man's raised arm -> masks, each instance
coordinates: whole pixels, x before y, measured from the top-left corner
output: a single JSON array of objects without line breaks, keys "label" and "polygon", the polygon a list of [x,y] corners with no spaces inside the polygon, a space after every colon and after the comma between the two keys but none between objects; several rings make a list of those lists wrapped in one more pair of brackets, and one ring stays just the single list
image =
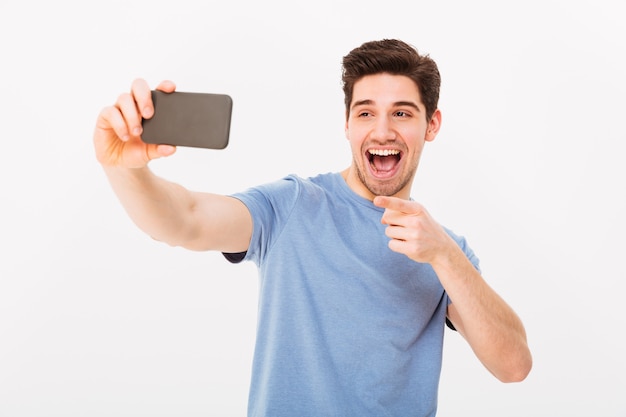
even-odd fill
[{"label": "man's raised arm", "polygon": [[[148,164],[151,160],[172,155],[175,151],[175,146],[147,144],[141,140],[142,128],[142,118],[151,118],[154,112],[150,88],[144,80],[138,79],[133,82],[130,92],[121,94],[114,105],[106,107],[101,111],[97,119],[93,140],[97,160],[102,166],[113,189],[126,211],[138,227],[155,239],[173,246],[180,246],[194,250],[217,250],[227,252],[241,252],[247,250],[252,231],[252,221],[249,212],[243,203],[231,197],[207,193],[194,192],[157,176],[149,169]],[[156,88],[165,92],[173,92],[176,84],[165,80]]]}]

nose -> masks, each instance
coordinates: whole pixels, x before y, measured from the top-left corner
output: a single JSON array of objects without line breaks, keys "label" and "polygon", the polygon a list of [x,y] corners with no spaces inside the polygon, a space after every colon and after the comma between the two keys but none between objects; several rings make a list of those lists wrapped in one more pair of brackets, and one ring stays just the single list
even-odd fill
[{"label": "nose", "polygon": [[396,133],[393,127],[393,121],[388,117],[377,117],[370,135],[372,139],[380,140],[381,141],[394,140],[396,137]]}]

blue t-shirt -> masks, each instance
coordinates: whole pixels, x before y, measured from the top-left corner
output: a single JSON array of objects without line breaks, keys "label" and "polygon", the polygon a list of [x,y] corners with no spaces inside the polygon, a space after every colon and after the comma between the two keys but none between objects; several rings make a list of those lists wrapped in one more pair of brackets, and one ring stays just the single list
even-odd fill
[{"label": "blue t-shirt", "polygon": [[[253,220],[253,232],[249,248],[242,259],[255,262],[259,269],[259,302],[257,334],[248,407],[250,417],[265,417],[434,416],[437,408],[437,394],[442,361],[442,348],[448,297],[430,265],[414,262],[404,255],[391,251],[381,223],[382,209],[353,192],[337,172],[306,179],[292,176],[233,195],[249,207]],[[448,231],[477,268],[478,261],[463,239]]]}]

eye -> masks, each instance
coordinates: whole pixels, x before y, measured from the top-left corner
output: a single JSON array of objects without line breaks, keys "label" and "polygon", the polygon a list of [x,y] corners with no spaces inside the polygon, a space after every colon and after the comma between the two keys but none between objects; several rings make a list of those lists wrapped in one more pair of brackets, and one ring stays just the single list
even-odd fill
[{"label": "eye", "polygon": [[407,118],[411,116],[411,114],[405,111],[401,110],[395,112],[395,115],[401,118]]},{"label": "eye", "polygon": [[362,111],[358,113],[358,117],[367,117],[372,116],[370,115],[372,114],[367,111]]}]

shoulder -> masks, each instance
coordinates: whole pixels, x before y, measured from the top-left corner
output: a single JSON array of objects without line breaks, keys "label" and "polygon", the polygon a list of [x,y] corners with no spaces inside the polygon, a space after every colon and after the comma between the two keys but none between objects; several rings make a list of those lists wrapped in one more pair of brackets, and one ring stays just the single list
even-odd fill
[{"label": "shoulder", "polygon": [[244,191],[231,195],[243,202],[248,208],[254,217],[266,215],[277,216],[285,216],[299,205],[311,206],[330,195],[334,188],[334,174],[323,174],[313,177],[304,178],[294,174],[290,174],[280,179],[251,187]]},{"label": "shoulder", "polygon": [[332,190],[336,188],[337,176],[340,174],[332,173],[322,174],[312,177],[303,178],[295,174],[290,174],[280,179],[252,187],[242,192],[234,194],[236,197],[248,195],[263,195],[269,198],[285,195],[299,196],[303,193],[307,194]]}]

